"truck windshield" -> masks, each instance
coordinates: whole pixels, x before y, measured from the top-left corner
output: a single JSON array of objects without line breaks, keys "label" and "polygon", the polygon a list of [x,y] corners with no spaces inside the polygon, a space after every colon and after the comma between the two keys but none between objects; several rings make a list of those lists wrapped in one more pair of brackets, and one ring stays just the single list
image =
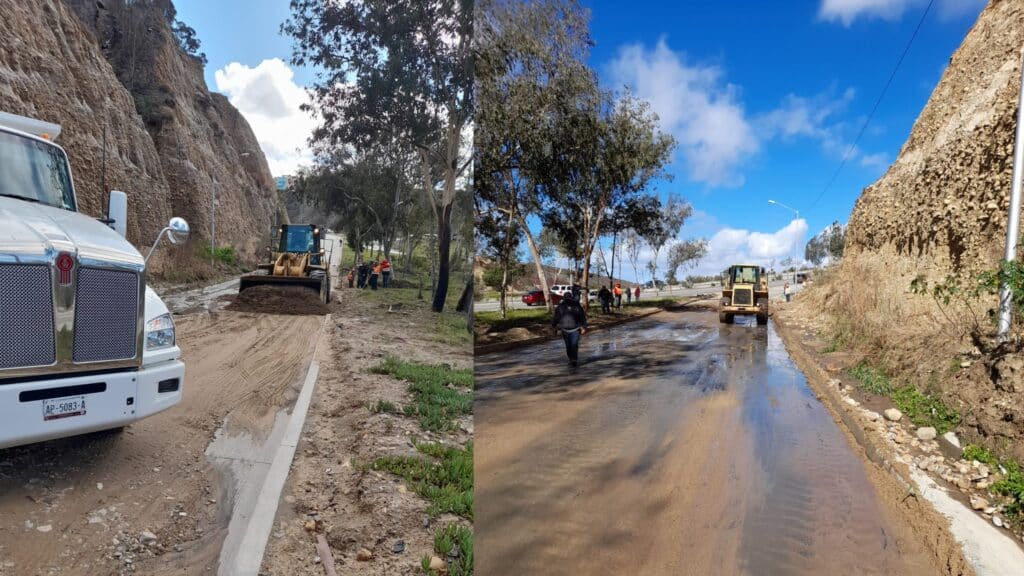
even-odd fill
[{"label": "truck windshield", "polygon": [[751,266],[738,266],[733,269],[733,283],[752,284],[757,283],[758,279],[758,268]]},{"label": "truck windshield", "polygon": [[287,228],[281,242],[283,252],[293,252],[297,253],[312,252],[313,248],[313,232],[311,228],[305,227]]},{"label": "truck windshield", "polygon": [[58,147],[42,142],[0,130],[0,196],[13,197],[32,202],[36,202],[68,210],[75,210],[71,184],[66,158]]}]

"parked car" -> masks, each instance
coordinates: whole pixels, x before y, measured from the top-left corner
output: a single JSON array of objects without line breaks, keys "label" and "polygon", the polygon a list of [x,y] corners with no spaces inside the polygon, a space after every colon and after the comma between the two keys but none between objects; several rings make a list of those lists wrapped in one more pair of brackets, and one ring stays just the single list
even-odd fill
[{"label": "parked car", "polygon": [[[543,292],[540,290],[533,290],[522,296],[522,302],[528,306],[541,306],[546,305],[546,301]],[[560,302],[561,298],[560,294],[552,293],[551,298],[552,303],[556,305]]]}]

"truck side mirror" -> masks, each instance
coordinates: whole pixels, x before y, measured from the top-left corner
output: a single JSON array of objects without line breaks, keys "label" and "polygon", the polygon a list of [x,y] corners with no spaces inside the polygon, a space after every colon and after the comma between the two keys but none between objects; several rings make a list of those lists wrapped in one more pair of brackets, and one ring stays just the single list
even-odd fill
[{"label": "truck side mirror", "polygon": [[168,226],[169,230],[168,237],[169,241],[173,244],[187,240],[190,234],[190,228],[187,222],[183,218],[177,217],[173,217],[170,221]]},{"label": "truck side mirror", "polygon": [[126,237],[127,227],[127,196],[125,192],[115,190],[110,192],[108,206],[108,215],[109,225],[119,234],[123,237]]}]

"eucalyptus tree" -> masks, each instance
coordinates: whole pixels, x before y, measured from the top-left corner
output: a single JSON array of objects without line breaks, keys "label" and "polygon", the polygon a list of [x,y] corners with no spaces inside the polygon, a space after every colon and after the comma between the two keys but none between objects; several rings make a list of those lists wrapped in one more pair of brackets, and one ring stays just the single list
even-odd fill
[{"label": "eucalyptus tree", "polygon": [[675,194],[669,194],[664,203],[660,216],[656,224],[641,232],[641,235],[653,251],[653,257],[650,263],[652,278],[656,277],[657,271],[657,262],[660,252],[669,241],[677,236],[684,223],[692,214],[693,210],[691,205],[683,198]]},{"label": "eucalyptus tree", "polygon": [[567,145],[559,154],[558,161],[562,169],[550,188],[554,200],[545,212],[545,222],[554,227],[567,227],[573,230],[582,243],[583,268],[582,285],[589,289],[590,260],[598,238],[607,231],[606,219],[616,206],[623,205],[642,196],[654,179],[667,177],[664,169],[675,146],[675,140],[658,129],[656,116],[651,112],[648,104],[627,94],[617,98],[606,92],[599,92],[596,97],[582,99],[578,108],[565,114],[560,142]]},{"label": "eucalyptus tree", "polygon": [[[592,42],[587,31],[588,12],[575,0],[539,0],[532,2],[513,0],[479,0],[474,37],[477,104],[475,119],[475,177],[478,218],[496,218],[491,211],[504,215],[506,228],[526,241],[542,289],[547,294],[548,286],[540,244],[527,222],[532,216],[540,216],[548,202],[546,183],[551,181],[553,165],[552,134],[557,128],[557,119],[560,109],[583,93],[593,93],[597,86],[596,77],[584,62]],[[509,236],[501,236],[500,241],[505,242]]]},{"label": "eucalyptus tree", "polygon": [[321,120],[311,139],[324,145],[368,150],[398,140],[415,153],[418,160],[418,179],[436,222],[438,272],[432,310],[442,312],[448,287],[452,211],[459,185],[471,161],[465,140],[473,105],[473,60],[470,43],[474,17],[472,0],[362,0],[358,2],[339,2],[332,0],[291,0],[291,17],[282,26],[282,31],[294,39],[291,63],[318,70],[311,90],[312,104],[307,107]]}]

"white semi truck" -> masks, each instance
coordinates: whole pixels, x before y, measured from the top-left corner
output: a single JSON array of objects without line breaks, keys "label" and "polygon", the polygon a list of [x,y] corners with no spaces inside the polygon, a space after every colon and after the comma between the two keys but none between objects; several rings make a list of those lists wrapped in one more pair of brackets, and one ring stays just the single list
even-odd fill
[{"label": "white semi truck", "polygon": [[[61,129],[57,125],[0,112],[0,449],[101,430],[116,429],[179,403],[186,374],[175,339],[174,323],[164,303],[146,283],[145,259],[125,238],[127,223],[127,201],[124,192],[110,191],[108,217],[102,221],[79,213],[69,162],[63,148],[53,143]],[[174,217],[153,243],[154,249],[165,234],[172,243],[184,240],[190,231],[186,221]]]}]

